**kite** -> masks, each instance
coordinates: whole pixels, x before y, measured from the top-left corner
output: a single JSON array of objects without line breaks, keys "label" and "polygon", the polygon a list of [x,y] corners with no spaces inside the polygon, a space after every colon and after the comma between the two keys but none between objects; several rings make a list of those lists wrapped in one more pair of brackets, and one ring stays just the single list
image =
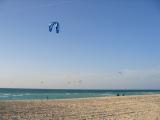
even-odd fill
[{"label": "kite", "polygon": [[58,34],[60,30],[59,29],[60,27],[59,22],[56,21],[49,24],[49,30],[51,33],[54,26],[55,26],[56,32]]}]

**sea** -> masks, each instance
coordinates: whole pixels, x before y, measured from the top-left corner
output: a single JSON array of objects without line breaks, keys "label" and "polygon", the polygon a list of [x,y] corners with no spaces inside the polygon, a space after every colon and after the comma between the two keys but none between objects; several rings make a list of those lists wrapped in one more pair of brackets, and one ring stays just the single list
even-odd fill
[{"label": "sea", "polygon": [[83,90],[79,89],[30,89],[6,88],[0,88],[0,100],[26,100],[43,99],[67,99],[80,98],[97,97],[111,96],[124,95],[126,96],[131,95],[141,95],[156,94],[160,94],[160,90],[108,90],[90,89]]}]

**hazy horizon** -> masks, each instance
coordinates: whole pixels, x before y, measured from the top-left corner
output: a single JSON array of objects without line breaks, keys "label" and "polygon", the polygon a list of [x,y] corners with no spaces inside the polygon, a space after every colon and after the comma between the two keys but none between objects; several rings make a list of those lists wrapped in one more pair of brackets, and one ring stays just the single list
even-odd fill
[{"label": "hazy horizon", "polygon": [[[132,1],[124,0],[100,0],[102,1],[94,0],[33,0],[35,1],[29,0],[0,0],[0,88],[34,88],[57,89],[160,89],[160,8],[160,2],[157,0],[136,0]],[[60,33],[56,35],[55,31],[49,33],[48,26],[51,21],[58,21],[60,24]]]}]

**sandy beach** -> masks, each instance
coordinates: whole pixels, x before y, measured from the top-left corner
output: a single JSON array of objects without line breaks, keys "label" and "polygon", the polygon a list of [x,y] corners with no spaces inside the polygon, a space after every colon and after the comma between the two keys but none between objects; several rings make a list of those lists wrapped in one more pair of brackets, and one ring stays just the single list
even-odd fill
[{"label": "sandy beach", "polygon": [[160,120],[160,95],[143,95],[139,96],[123,96],[107,97],[91,98],[81,99],[59,100],[28,100],[16,101],[18,100],[12,101],[0,101],[0,120]]}]

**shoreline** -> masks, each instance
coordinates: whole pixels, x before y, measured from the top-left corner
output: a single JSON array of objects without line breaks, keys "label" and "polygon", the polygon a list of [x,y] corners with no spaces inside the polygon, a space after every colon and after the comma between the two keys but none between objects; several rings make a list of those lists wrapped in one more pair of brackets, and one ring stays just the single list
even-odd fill
[{"label": "shoreline", "polygon": [[15,99],[7,100],[1,100],[0,98],[0,102],[5,102],[6,101],[7,102],[12,101],[16,101],[14,102],[19,101],[60,101],[58,100],[63,101],[68,100],[66,101],[71,100],[83,100],[87,99],[85,100],[92,99],[96,99],[111,98],[115,98],[119,97],[117,98],[122,97],[138,97],[143,96],[141,97],[148,96],[153,96],[160,95],[160,93],[156,94],[151,94],[137,95],[129,95],[121,96],[123,95],[117,96],[118,95],[106,96],[102,96],[90,97],[76,98],[64,98],[60,99],[62,98],[56,99],[49,98],[47,99],[17,99],[13,100]]}]

